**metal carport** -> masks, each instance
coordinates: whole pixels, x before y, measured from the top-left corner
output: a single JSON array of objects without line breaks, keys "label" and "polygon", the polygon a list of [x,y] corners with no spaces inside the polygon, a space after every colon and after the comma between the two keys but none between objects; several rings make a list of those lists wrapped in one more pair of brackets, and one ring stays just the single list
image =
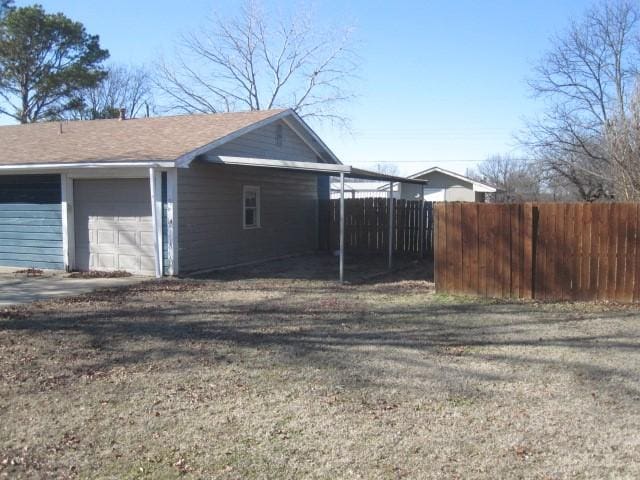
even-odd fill
[{"label": "metal carport", "polygon": [[[217,156],[207,159],[208,162],[229,165],[249,166],[263,168],[272,168],[313,173],[317,175],[340,176],[340,213],[339,266],[339,281],[344,282],[344,181],[345,177],[370,180],[387,181],[390,185],[390,192],[393,192],[393,186],[394,182],[416,184],[424,186],[429,181],[384,174],[354,167],[348,165],[291,161],[257,158],[226,156]],[[388,235],[390,240],[393,232],[394,216],[394,209],[389,208],[390,216]],[[392,269],[393,261],[393,242],[389,240],[388,261],[388,267]],[[390,193],[389,199],[390,208],[393,202],[393,197]]]}]

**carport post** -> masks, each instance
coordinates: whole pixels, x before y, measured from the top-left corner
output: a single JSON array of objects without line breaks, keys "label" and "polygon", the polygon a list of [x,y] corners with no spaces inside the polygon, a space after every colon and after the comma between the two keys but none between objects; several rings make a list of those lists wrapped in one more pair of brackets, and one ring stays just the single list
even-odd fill
[{"label": "carport post", "polygon": [[389,222],[388,233],[388,269],[391,270],[393,266],[393,241],[394,219],[394,213],[393,190],[393,182],[390,182],[389,187],[389,213],[388,218]]},{"label": "carport post", "polygon": [[423,260],[425,257],[424,251],[426,246],[425,230],[424,213],[425,206],[424,193],[424,184],[421,184],[420,209],[419,234],[419,248],[420,256]]},{"label": "carport post", "polygon": [[344,173],[340,173],[340,227],[339,250],[339,281],[342,283],[344,280]]}]

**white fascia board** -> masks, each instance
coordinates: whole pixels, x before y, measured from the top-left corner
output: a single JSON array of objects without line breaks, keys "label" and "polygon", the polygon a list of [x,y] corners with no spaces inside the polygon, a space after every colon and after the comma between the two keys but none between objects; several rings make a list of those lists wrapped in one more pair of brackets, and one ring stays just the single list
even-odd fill
[{"label": "white fascia board", "polygon": [[196,157],[205,153],[252,131],[267,125],[271,123],[293,114],[293,110],[284,110],[284,111],[235,131],[223,137],[212,142],[187,153],[177,158],[174,165],[179,168],[187,168]]},{"label": "white fascia board", "polygon": [[342,163],[336,155],[332,151],[313,130],[296,112],[292,110],[292,117],[296,119],[297,121],[304,129],[330,156],[336,163],[341,165]]},{"label": "white fascia board", "polygon": [[44,171],[57,170],[101,169],[114,168],[170,168],[175,166],[174,161],[158,161],[152,162],[136,161],[134,162],[121,162],[67,163],[35,164],[0,165],[0,173],[23,172],[30,170]]},{"label": "white fascia board", "polygon": [[431,167],[431,168],[424,170],[408,176],[408,178],[416,178],[428,173],[430,173],[433,171],[439,171],[438,167]]},{"label": "white fascia board", "polygon": [[480,192],[491,193],[496,192],[495,188],[472,179],[463,175],[444,169],[440,167],[432,167],[428,169],[409,176],[407,177],[412,179],[434,172],[436,172],[456,178],[467,183],[471,183],[473,187],[473,191]]},{"label": "white fascia board", "polygon": [[302,141],[317,155],[322,158],[321,152],[319,152],[317,147],[307,140],[297,129],[291,120],[295,120],[295,124],[301,126],[304,131],[315,141],[320,149],[324,150],[334,162],[335,164],[342,165],[342,163],[338,158],[331,150],[299,115],[292,111],[291,118],[284,119],[285,122]]},{"label": "white fascia board", "polygon": [[282,120],[290,129],[308,148],[314,152],[314,154],[320,158],[323,158],[323,156],[319,149],[315,146],[306,138],[300,133],[294,124],[290,119],[286,118]]},{"label": "white fascia board", "polygon": [[498,190],[497,189],[486,185],[475,182],[473,184],[473,192],[490,193],[494,193]]},{"label": "white fascia board", "polygon": [[229,165],[234,165],[260,167],[285,169],[306,171],[319,173],[336,174],[343,173],[347,174],[351,172],[351,167],[346,165],[328,164],[323,163],[307,162],[267,159],[225,156],[215,156],[208,159],[209,163],[217,163]]}]

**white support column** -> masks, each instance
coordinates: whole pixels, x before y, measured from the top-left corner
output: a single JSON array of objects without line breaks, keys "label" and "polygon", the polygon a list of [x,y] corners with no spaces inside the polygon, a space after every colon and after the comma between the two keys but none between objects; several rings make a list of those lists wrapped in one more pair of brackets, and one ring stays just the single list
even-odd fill
[{"label": "white support column", "polygon": [[168,249],[169,271],[169,275],[178,275],[179,271],[178,244],[178,197],[177,174],[177,167],[167,171],[167,203],[168,241]]},{"label": "white support column", "polygon": [[389,189],[389,213],[388,218],[389,222],[388,231],[388,268],[391,270],[393,266],[393,244],[394,222],[394,211],[393,186],[393,182],[390,182]]},{"label": "white support column", "polygon": [[160,172],[152,167],[149,170],[150,190],[152,214],[152,219],[154,234],[154,260],[155,274],[156,278],[160,278],[162,275],[162,255],[161,251],[162,243],[162,231],[161,218],[162,212],[161,189]]},{"label": "white support column", "polygon": [[340,173],[340,224],[339,253],[339,279],[341,283],[344,281],[344,230],[344,173]]},{"label": "white support column", "polygon": [[61,207],[62,223],[63,247],[64,269],[67,271],[71,271],[74,265],[75,249],[74,226],[73,199],[73,180],[66,174],[61,174]]}]

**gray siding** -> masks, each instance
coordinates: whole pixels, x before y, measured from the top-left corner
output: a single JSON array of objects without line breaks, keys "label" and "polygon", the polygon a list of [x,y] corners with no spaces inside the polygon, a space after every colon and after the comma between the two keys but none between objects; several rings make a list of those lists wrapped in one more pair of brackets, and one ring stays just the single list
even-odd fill
[{"label": "gray siding", "polygon": [[0,176],[0,266],[64,269],[64,264],[62,244],[61,180],[59,175],[14,175],[10,176]]},{"label": "gray siding", "polygon": [[329,250],[330,220],[329,212],[330,190],[330,176],[317,176],[317,183],[318,209],[318,248],[321,250]]},{"label": "gray siding", "polygon": [[400,186],[401,192],[400,198],[406,200],[419,200],[421,196],[422,186],[417,184],[411,184],[405,183]]},{"label": "gray siding", "polygon": [[[228,156],[238,156],[296,161],[317,162],[317,156],[284,122],[280,121],[271,124],[248,133],[210,152],[207,156],[223,155]],[[282,129],[282,142],[280,146],[277,144],[276,139],[278,124]]]},{"label": "gray siding", "polygon": [[475,202],[475,193],[471,188],[460,186],[454,186],[446,188],[445,193],[445,201],[455,202],[453,201],[471,202]]},{"label": "gray siding", "polygon": [[[271,169],[215,165],[193,162],[189,169],[178,169],[179,257],[180,273],[184,273],[316,250],[318,245],[318,191],[317,176]],[[242,198],[243,185],[255,185],[261,187],[261,227],[256,229],[243,229],[242,218],[243,211]]]}]

